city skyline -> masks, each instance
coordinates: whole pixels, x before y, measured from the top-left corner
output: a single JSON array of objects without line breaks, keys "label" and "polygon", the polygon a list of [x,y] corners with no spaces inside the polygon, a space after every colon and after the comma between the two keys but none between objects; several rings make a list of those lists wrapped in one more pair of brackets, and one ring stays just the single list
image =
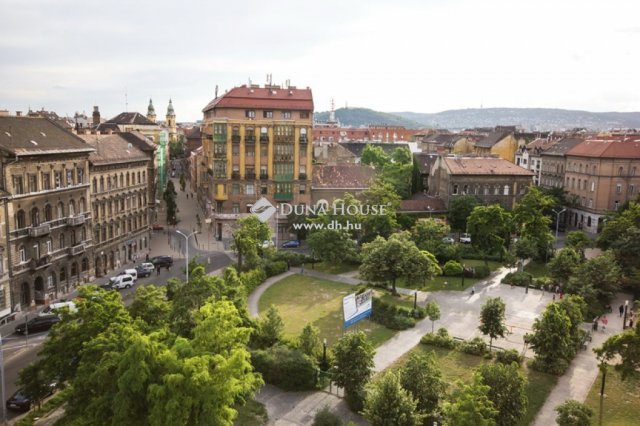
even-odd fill
[{"label": "city skyline", "polygon": [[25,2],[2,0],[0,53],[4,63],[0,70],[0,109],[21,110],[46,108],[64,116],[84,111],[88,116],[96,104],[106,119],[126,110],[144,113],[151,97],[162,121],[170,97],[173,101],[178,121],[202,120],[202,108],[213,99],[216,85],[220,94],[242,84],[265,84],[270,73],[273,83],[312,88],[316,111],[327,111],[333,98],[337,108],[347,105],[385,111],[437,112],[450,109],[489,107],[547,107],[593,111],[640,111],[640,88],[632,83],[639,60],[633,52],[640,39],[640,28],[634,20],[640,6],[622,1],[603,3],[594,1],[554,3],[550,1],[524,2],[491,1],[477,4],[468,0],[419,2],[415,1],[323,2],[321,7],[301,7],[293,1],[276,1],[267,9],[257,0],[236,4],[195,2],[179,3],[140,1],[132,3],[115,0],[106,9],[74,0]]}]

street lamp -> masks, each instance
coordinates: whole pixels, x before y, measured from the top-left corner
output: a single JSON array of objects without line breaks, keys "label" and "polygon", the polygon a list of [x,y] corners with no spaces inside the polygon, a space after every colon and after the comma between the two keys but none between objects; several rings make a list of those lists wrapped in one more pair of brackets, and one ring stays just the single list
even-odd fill
[{"label": "street lamp", "polygon": [[566,211],[566,208],[564,208],[560,211],[552,210],[556,215],[556,231],[555,235],[556,241],[556,243],[558,238],[559,222],[559,215]]},{"label": "street lamp", "polygon": [[461,287],[464,288],[465,276],[465,265],[463,262],[462,267],[463,269],[462,274]]},{"label": "street lamp", "polygon": [[624,309],[623,328],[623,330],[626,329],[627,325],[627,314],[628,310],[629,300],[626,300],[625,302]]},{"label": "street lamp", "polygon": [[186,280],[188,284],[189,278],[189,250],[188,241],[190,237],[196,235],[198,232],[194,230],[191,234],[187,235],[180,231],[181,230],[176,230],[176,232],[183,236],[185,238],[186,254]]},{"label": "street lamp", "polygon": [[325,369],[325,370],[327,369],[326,360],[327,340],[325,337],[323,340],[323,366]]}]

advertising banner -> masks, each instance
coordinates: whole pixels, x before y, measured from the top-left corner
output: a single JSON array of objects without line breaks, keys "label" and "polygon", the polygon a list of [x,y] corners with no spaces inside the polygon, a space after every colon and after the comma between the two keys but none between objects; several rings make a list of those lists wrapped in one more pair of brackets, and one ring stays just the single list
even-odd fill
[{"label": "advertising banner", "polygon": [[372,290],[368,290],[359,294],[353,293],[343,298],[344,328],[346,328],[365,318],[371,317],[372,311]]}]

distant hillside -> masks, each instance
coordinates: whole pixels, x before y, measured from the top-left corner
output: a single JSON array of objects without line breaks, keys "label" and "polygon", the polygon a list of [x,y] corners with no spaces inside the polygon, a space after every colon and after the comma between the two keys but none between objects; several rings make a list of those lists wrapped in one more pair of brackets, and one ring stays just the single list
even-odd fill
[{"label": "distant hillside", "polygon": [[[389,113],[380,112],[364,108],[340,108],[335,111],[336,119],[344,126],[353,127],[357,127],[373,125],[380,125],[403,126],[407,128],[419,128],[423,126],[418,122]],[[319,112],[314,114],[317,121],[327,121],[329,118],[329,112]]]},{"label": "distant hillside", "polygon": [[[584,111],[543,108],[495,108],[452,110],[435,113],[426,113],[404,112],[386,113],[364,108],[341,108],[336,110],[336,117],[341,124],[345,126],[357,127],[373,125],[386,125],[403,126],[407,128],[418,128],[431,127],[435,128],[460,129],[478,127],[493,127],[497,125],[515,125],[528,130],[566,130],[576,128],[586,128],[592,130],[603,130],[615,128],[640,128],[640,112],[621,113],[617,112],[605,112],[601,113]],[[316,121],[328,121],[329,112],[320,112],[315,114]]]},{"label": "distant hillside", "polygon": [[528,130],[558,130],[578,128],[585,128],[593,130],[602,130],[616,128],[640,128],[640,112],[623,113],[613,112],[605,112],[601,113],[575,110],[536,108],[487,108],[485,109],[475,109],[453,110],[430,114],[426,113],[400,112],[392,114],[421,123],[422,127],[432,127],[454,129],[477,127],[492,127],[496,125],[516,125]]}]

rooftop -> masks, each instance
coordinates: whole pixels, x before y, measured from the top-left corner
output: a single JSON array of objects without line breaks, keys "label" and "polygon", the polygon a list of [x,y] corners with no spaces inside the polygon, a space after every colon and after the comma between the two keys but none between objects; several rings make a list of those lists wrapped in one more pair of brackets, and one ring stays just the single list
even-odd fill
[{"label": "rooftop", "polygon": [[124,137],[125,133],[115,133],[110,135],[94,134],[88,134],[79,136],[89,145],[96,150],[89,155],[89,161],[95,165],[144,161],[148,160],[149,156],[130,142]]},{"label": "rooftop", "polygon": [[636,135],[631,136],[609,137],[604,138],[590,139],[585,140],[571,148],[565,155],[572,156],[590,157],[611,158],[619,158],[640,159],[640,136]]},{"label": "rooftop", "polygon": [[510,175],[533,176],[535,173],[501,158],[485,157],[444,157],[443,159],[450,172],[451,175]]},{"label": "rooftop", "polygon": [[358,189],[368,188],[375,175],[375,170],[370,166],[355,164],[344,164],[340,165],[317,165],[313,167],[312,188],[317,189],[323,188]]},{"label": "rooftop", "polygon": [[84,141],[74,134],[68,131],[49,119],[36,117],[20,117],[2,116],[0,120],[0,149],[14,155],[30,155],[89,152],[94,151]]},{"label": "rooftop", "polygon": [[581,138],[563,138],[555,144],[548,149],[543,152],[543,155],[559,156],[563,156],[571,149],[585,140]]},{"label": "rooftop", "polygon": [[498,131],[494,131],[490,133],[485,137],[478,141],[475,145],[476,147],[489,148],[493,147],[497,143],[508,136],[513,132],[510,131],[500,130]]},{"label": "rooftop", "polygon": [[203,113],[215,108],[234,108],[296,110],[313,111],[314,107],[311,89],[307,88],[301,89],[291,86],[282,88],[275,85],[266,85],[264,88],[257,85],[244,85],[234,88],[211,101],[203,110]]}]

